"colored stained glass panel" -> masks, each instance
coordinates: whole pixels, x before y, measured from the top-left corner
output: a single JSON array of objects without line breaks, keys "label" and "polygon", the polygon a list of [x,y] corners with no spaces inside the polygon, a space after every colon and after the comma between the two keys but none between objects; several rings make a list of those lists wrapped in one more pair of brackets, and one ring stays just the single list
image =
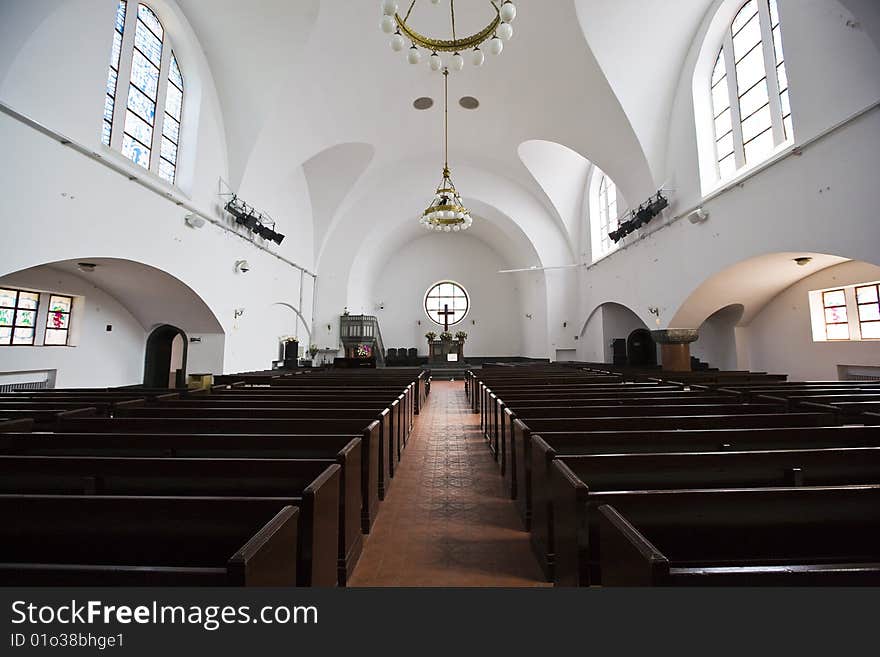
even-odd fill
[{"label": "colored stained glass panel", "polygon": [[12,343],[15,345],[31,345],[34,343],[35,331],[33,328],[15,328],[14,330]]},{"label": "colored stained glass panel", "polygon": [[128,135],[123,135],[122,150],[123,154],[134,162],[146,168],[149,168],[150,156],[150,150],[136,141]]},{"label": "colored stained glass panel", "polygon": [[68,297],[51,295],[50,299],[49,308],[50,311],[55,312],[69,313],[71,309],[72,299]]},{"label": "colored stained glass panel", "polygon": [[180,124],[170,116],[166,115],[163,126],[163,134],[172,141],[179,144],[179,134]]},{"label": "colored stained glass panel", "polygon": [[14,317],[15,313],[14,309],[8,308],[0,308],[0,325],[5,326],[12,326],[14,322]]},{"label": "colored stained glass panel", "polygon": [[13,328],[4,328],[0,327],[0,345],[8,345],[11,343]]},{"label": "colored stained glass panel", "polygon": [[110,145],[112,131],[111,126],[108,122],[104,121],[102,124],[102,143],[108,146]]},{"label": "colored stained glass panel", "polygon": [[36,311],[18,310],[16,316],[15,322],[16,326],[29,327],[35,326],[36,318]]},{"label": "colored stained glass panel", "polygon": [[125,132],[130,136],[134,138],[145,146],[151,144],[153,131],[151,126],[130,111],[126,113]]},{"label": "colored stained glass panel", "polygon": [[846,304],[845,294],[843,290],[836,290],[825,292],[823,296],[823,302],[825,307],[840,306],[845,306]]},{"label": "colored stained glass panel", "polygon": [[119,66],[122,42],[122,34],[118,32],[115,32],[113,38],[113,43],[111,55],[111,67],[118,70]]},{"label": "colored stained glass panel", "polygon": [[825,308],[825,318],[827,323],[847,323],[847,312],[845,306],[839,306],[841,307]]},{"label": "colored stained glass panel", "polygon": [[874,285],[871,286],[856,288],[857,303],[862,304],[878,302],[878,286]]},{"label": "colored stained glass panel", "polygon": [[13,308],[15,307],[17,298],[17,292],[14,290],[0,289],[0,307]]},{"label": "colored stained glass panel", "polygon": [[37,310],[39,303],[39,294],[37,293],[20,292],[19,294],[18,307],[20,308]]},{"label": "colored stained glass panel", "polygon": [[121,0],[118,4],[117,8],[116,19],[116,28],[119,32],[123,32],[124,28],[126,12],[126,8],[127,4],[125,0]]},{"label": "colored stained glass panel", "polygon": [[180,89],[183,90],[183,80],[176,57],[172,52],[169,73],[169,80]]},{"label": "colored stained glass panel", "polygon": [[849,340],[850,335],[848,324],[830,324],[826,326],[827,334],[827,338],[830,340]]},{"label": "colored stained glass panel", "polygon": [[115,97],[116,92],[118,75],[116,71],[113,68],[109,69],[107,83],[106,88],[106,92],[108,96]]},{"label": "colored stained glass panel", "polygon": [[171,164],[175,164],[177,156],[177,147],[170,141],[164,137],[162,139],[160,155]]},{"label": "colored stained glass panel", "polygon": [[61,330],[47,329],[45,333],[44,342],[45,345],[56,346],[63,346],[67,345],[69,332],[66,330]]},{"label": "colored stained glass panel", "polygon": [[141,119],[145,120],[148,124],[153,125],[155,120],[155,103],[133,86],[130,90],[128,100],[128,108],[137,114]]},{"label": "colored stained glass panel", "polygon": [[165,111],[174,118],[179,121],[181,116],[182,102],[182,92],[173,85],[168,85],[167,91]]},{"label": "colored stained glass panel", "polygon": [[140,4],[138,8],[138,17],[158,38],[162,39],[164,35],[164,32],[161,24],[155,14],[146,5]]},{"label": "colored stained glass panel", "polygon": [[104,120],[107,122],[112,123],[113,114],[114,108],[114,99],[109,96],[105,96],[104,116]]},{"label": "colored stained glass panel", "polygon": [[161,65],[162,51],[162,41],[158,38],[139,20],[136,26],[135,47],[139,50],[154,64],[158,67]]},{"label": "colored stained glass panel", "polygon": [[159,162],[158,172],[161,178],[162,178],[172,185],[174,183],[176,170],[172,164],[161,158]]},{"label": "colored stained glass panel", "polygon": [[159,69],[148,60],[139,52],[135,49],[132,59],[132,65],[131,82],[152,99],[156,99],[159,81]]}]

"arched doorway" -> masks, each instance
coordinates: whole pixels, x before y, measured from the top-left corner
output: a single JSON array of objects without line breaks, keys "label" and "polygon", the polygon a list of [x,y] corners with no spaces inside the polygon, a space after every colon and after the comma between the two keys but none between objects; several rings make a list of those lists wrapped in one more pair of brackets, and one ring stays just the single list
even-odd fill
[{"label": "arched doorway", "polygon": [[657,365],[657,352],[655,343],[651,334],[647,329],[635,329],[629,336],[627,340],[627,352],[629,365],[635,367],[653,367]]},{"label": "arched doorway", "polygon": [[147,340],[146,347],[144,373],[144,387],[151,388],[186,387],[186,367],[188,339],[184,331],[171,325],[162,325],[153,330]]}]

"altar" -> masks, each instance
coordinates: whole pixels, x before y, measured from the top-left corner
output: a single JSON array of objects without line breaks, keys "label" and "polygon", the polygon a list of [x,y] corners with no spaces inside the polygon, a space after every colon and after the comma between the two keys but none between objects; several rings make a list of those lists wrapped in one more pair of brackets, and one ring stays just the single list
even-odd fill
[{"label": "altar", "polygon": [[451,362],[464,362],[464,340],[445,341],[441,340],[434,340],[429,342],[429,363],[437,364]]}]

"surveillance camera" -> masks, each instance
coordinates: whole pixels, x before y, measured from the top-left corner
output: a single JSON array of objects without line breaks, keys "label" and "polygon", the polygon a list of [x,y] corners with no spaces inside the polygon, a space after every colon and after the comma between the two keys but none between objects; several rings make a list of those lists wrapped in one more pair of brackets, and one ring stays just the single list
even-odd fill
[{"label": "surveillance camera", "polygon": [[247,260],[240,260],[235,262],[235,270],[240,273],[246,273],[250,270],[250,266]]}]

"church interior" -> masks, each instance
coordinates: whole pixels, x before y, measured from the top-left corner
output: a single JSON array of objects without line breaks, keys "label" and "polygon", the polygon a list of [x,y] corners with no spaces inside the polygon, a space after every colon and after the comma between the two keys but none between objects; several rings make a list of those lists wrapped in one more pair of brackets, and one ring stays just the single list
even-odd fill
[{"label": "church interior", "polygon": [[876,188],[880,166],[880,4],[874,0],[253,0],[6,0],[0,3],[0,141],[3,145],[0,262],[0,585],[419,587],[515,587],[880,585],[880,228]]}]

